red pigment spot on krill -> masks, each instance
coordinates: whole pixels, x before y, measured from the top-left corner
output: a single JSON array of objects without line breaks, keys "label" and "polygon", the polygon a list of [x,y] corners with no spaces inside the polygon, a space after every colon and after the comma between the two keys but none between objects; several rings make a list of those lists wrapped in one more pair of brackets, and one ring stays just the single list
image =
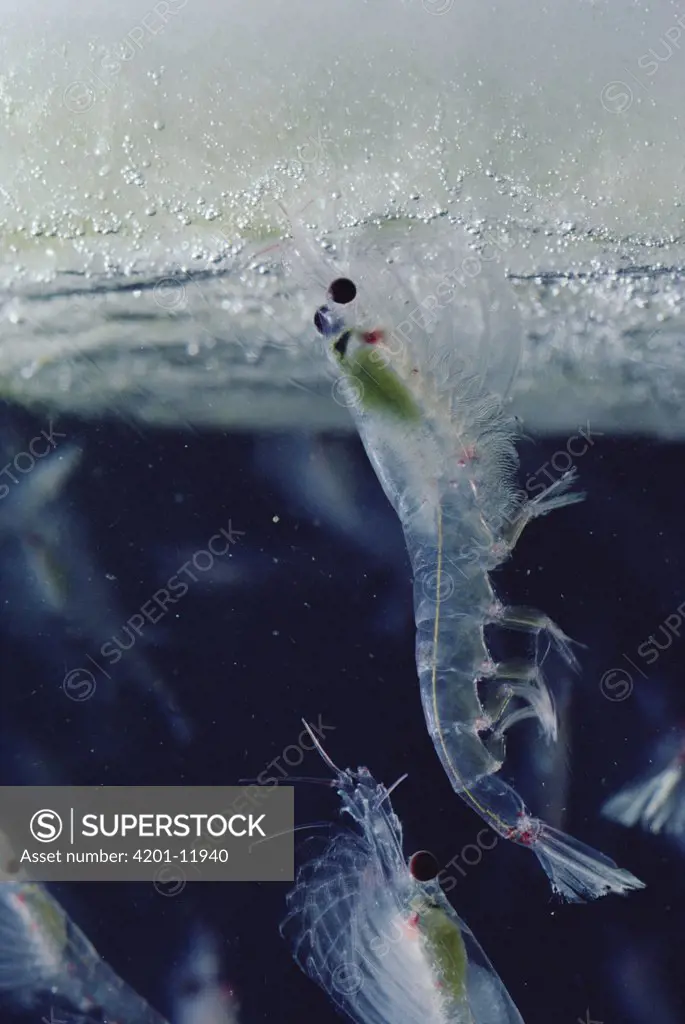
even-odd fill
[{"label": "red pigment spot on krill", "polygon": [[369,344],[373,344],[385,339],[385,331],[381,329],[375,329],[375,330],[362,333],[362,337],[365,342]]},{"label": "red pigment spot on krill", "polygon": [[458,461],[458,466],[465,466],[468,462],[477,460],[477,455],[476,450],[474,446],[469,446],[464,448],[462,456]]},{"label": "red pigment spot on krill", "polygon": [[417,912],[413,912],[402,924],[402,931],[406,940],[412,943],[417,943],[421,940],[421,935],[419,927],[419,915]]},{"label": "red pigment spot on krill", "polygon": [[521,823],[519,826],[509,829],[506,837],[525,846],[532,846],[538,838],[540,829],[537,823],[533,821],[523,812],[519,812],[518,816]]}]

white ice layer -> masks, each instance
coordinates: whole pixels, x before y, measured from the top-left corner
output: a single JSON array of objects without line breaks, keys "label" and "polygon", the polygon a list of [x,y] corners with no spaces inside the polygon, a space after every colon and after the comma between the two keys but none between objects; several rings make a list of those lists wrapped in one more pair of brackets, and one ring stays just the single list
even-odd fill
[{"label": "white ice layer", "polygon": [[[677,395],[682,393],[682,166],[685,18],[669,1],[561,0],[543,7],[534,0],[325,0],[265,0],[261,3],[164,0],[84,5],[65,0],[0,0],[0,389],[20,399],[93,415],[115,408],[135,417],[173,424],[180,420],[256,427],[305,419],[326,427],[346,423],[344,412],[329,399],[322,369],[305,346],[304,309],[284,310],[279,279],[254,271],[240,277],[235,267],[279,238],[284,226],[278,201],[295,210],[309,208],[322,229],[396,216],[403,228],[415,217],[439,231],[459,221],[518,283],[528,338],[515,400],[532,429],[566,430],[589,416],[599,429],[638,430],[678,437],[685,426]],[[310,402],[288,382],[292,376],[322,391],[322,400]],[[334,212],[320,213],[316,200],[335,194]]]}]

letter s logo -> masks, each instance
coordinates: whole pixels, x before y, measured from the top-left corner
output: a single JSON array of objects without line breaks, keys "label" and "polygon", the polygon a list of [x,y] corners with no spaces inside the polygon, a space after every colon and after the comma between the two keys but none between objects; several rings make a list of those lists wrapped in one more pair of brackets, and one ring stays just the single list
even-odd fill
[{"label": "letter s logo", "polygon": [[39,842],[51,842],[57,839],[62,832],[63,824],[61,819],[58,813],[49,809],[43,809],[34,813],[29,824],[31,835]]}]

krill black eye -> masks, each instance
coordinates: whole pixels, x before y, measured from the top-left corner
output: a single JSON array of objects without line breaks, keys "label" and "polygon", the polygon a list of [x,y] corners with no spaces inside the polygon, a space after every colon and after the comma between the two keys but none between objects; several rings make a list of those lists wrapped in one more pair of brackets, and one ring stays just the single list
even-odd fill
[{"label": "krill black eye", "polygon": [[325,336],[330,336],[336,334],[342,329],[344,321],[334,313],[325,305],[318,308],[314,316],[314,324],[318,332]]},{"label": "krill black eye", "polygon": [[439,866],[437,860],[433,854],[428,851],[423,850],[415,853],[410,858],[408,866],[410,873],[417,881],[426,882],[435,879],[439,872]]},{"label": "krill black eye", "polygon": [[328,333],[328,326],[330,322],[330,312],[326,306],[321,306],[316,312],[314,316],[314,324],[318,332],[322,334]]},{"label": "krill black eye", "polygon": [[328,294],[331,300],[337,304],[347,304],[353,301],[357,293],[356,285],[349,278],[338,278],[332,282],[328,290]]}]

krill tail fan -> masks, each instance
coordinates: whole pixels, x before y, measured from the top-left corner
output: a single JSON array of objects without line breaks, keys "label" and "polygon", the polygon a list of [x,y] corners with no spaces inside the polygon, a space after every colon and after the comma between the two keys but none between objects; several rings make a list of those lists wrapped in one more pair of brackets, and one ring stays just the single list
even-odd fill
[{"label": "krill tail fan", "polygon": [[615,862],[600,852],[568,835],[555,829],[536,819],[532,821],[526,831],[529,836],[523,844],[529,846],[536,855],[546,873],[555,892],[568,902],[584,902],[610,894],[624,895],[633,890],[645,888],[645,884],[630,872],[617,866]]},{"label": "krill tail fan", "polygon": [[602,812],[604,816],[627,827],[641,826],[648,831],[655,833],[665,832],[671,835],[681,835],[685,830],[685,758],[681,752],[666,767],[650,773],[622,789],[604,805]]}]

